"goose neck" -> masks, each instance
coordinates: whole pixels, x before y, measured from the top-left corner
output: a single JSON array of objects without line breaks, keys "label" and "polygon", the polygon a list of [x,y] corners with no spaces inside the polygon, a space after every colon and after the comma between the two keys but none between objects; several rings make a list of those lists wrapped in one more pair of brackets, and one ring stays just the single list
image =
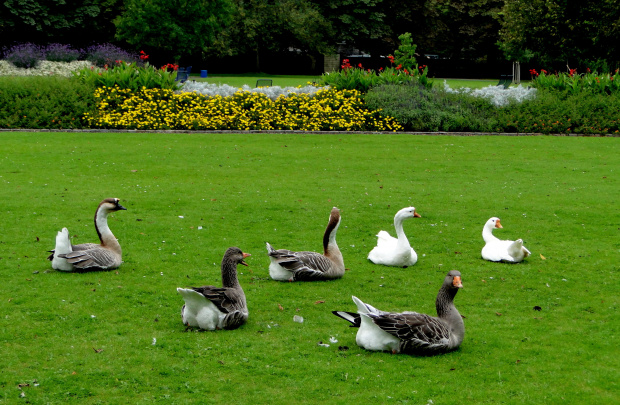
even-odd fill
[{"label": "goose neck", "polygon": [[485,226],[483,229],[482,236],[484,241],[487,242],[487,243],[491,241],[498,240],[498,238],[493,235],[492,230],[493,232],[493,227],[491,226]]},{"label": "goose neck", "polygon": [[237,267],[236,263],[228,261],[222,262],[221,272],[223,288],[224,287],[232,288],[240,286],[238,281],[237,272]]},{"label": "goose neck", "polygon": [[404,231],[403,224],[404,219],[397,216],[394,220],[394,225],[399,245],[408,246],[409,246],[409,242],[406,236]]},{"label": "goose neck", "polygon": [[438,317],[446,322],[450,328],[452,345],[457,346],[461,343],[464,337],[464,324],[461,316],[454,304],[454,298],[458,290],[445,287],[442,287],[438,294],[436,302],[436,308]]}]

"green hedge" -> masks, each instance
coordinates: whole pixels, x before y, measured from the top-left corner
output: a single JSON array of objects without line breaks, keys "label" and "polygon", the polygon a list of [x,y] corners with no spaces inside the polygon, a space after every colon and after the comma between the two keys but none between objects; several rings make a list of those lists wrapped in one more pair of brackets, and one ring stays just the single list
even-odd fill
[{"label": "green hedge", "polygon": [[93,87],[62,77],[33,77],[5,76],[0,78],[0,128],[25,129],[76,129],[89,128],[84,118],[85,113],[93,111],[95,107]]}]

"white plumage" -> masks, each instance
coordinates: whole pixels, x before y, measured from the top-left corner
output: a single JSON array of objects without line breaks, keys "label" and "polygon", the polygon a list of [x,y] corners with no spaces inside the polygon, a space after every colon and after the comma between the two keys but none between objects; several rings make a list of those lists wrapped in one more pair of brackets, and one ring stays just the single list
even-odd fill
[{"label": "white plumage", "polygon": [[520,262],[531,254],[529,250],[523,246],[523,239],[518,239],[515,241],[505,240],[501,240],[492,234],[494,228],[503,228],[500,222],[500,219],[496,217],[492,217],[484,225],[482,234],[485,244],[481,252],[482,259],[497,262],[504,261],[502,262],[516,263]]},{"label": "white plumage", "polygon": [[387,231],[380,231],[377,235],[377,246],[369,252],[368,259],[374,263],[388,266],[401,267],[406,267],[414,265],[417,261],[418,257],[415,251],[410,245],[409,241],[404,232],[403,227],[403,221],[409,218],[420,217],[413,206],[401,209],[397,212],[394,218],[394,226],[397,234],[397,238],[392,237]]}]

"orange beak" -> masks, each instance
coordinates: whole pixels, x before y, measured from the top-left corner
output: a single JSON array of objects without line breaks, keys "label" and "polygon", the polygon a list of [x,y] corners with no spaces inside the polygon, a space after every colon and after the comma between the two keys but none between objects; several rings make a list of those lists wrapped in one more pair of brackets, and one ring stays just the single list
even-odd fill
[{"label": "orange beak", "polygon": [[[252,255],[248,253],[247,253],[243,253],[243,259],[247,258],[248,257]],[[248,264],[244,261],[243,260],[239,263],[245,266],[248,266]]]},{"label": "orange beak", "polygon": [[414,215],[412,216],[420,218],[421,216],[421,215],[414,211]]},{"label": "orange beak", "polygon": [[457,288],[462,288],[463,286],[461,281],[461,277],[459,276],[455,276],[453,280],[453,286]]},{"label": "orange beak", "polygon": [[499,218],[496,222],[495,228],[503,228],[503,226],[501,224]]}]

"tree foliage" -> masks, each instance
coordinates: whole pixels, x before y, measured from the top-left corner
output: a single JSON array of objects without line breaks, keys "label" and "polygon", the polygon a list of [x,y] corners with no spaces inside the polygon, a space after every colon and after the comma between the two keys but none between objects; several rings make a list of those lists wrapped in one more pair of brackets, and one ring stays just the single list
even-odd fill
[{"label": "tree foliage", "polygon": [[620,59],[618,37],[620,37],[620,5],[618,0],[600,0],[596,2],[577,2],[566,0],[532,0],[528,1],[506,0],[501,15],[502,28],[500,34],[500,46],[507,58],[521,61],[534,60],[542,65],[577,64],[600,60],[616,62]]},{"label": "tree foliage", "polygon": [[230,0],[126,0],[126,11],[115,20],[117,29],[116,37],[138,48],[154,49],[167,55],[177,61],[183,56],[199,54],[212,44],[217,33],[230,21],[233,8]]},{"label": "tree foliage", "polygon": [[1,41],[7,44],[10,39],[17,42],[59,42],[80,45],[95,41],[104,42],[113,38],[114,28],[112,21],[122,10],[123,0],[58,0],[54,1],[36,0],[4,0],[0,5],[0,35]]}]

